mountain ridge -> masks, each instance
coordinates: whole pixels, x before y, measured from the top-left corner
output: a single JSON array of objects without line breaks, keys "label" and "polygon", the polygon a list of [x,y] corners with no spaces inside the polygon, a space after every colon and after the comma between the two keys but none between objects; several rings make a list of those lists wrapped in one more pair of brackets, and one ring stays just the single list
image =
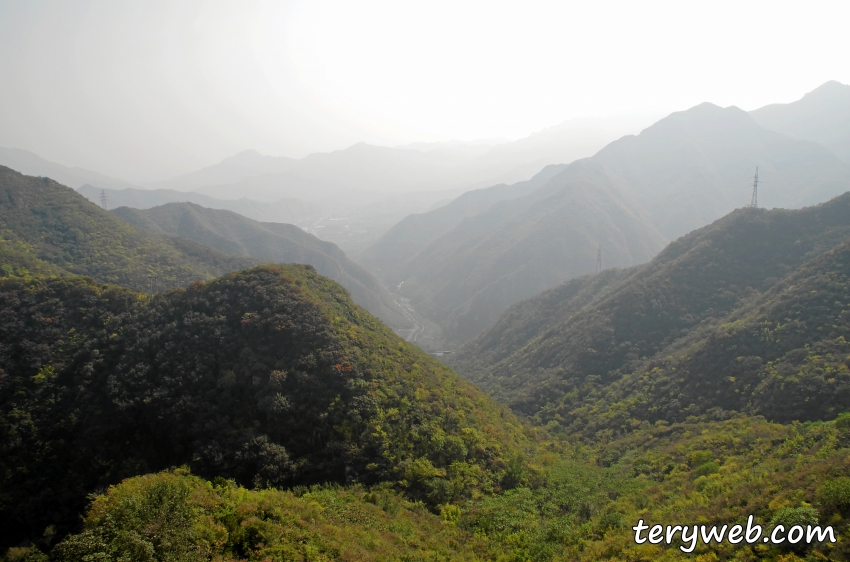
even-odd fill
[{"label": "mountain ridge", "polygon": [[339,283],[349,291],[353,300],[392,327],[400,330],[408,328],[410,324],[400,308],[377,279],[361,266],[348,259],[343,251],[331,242],[323,241],[291,224],[257,222],[228,210],[213,210],[189,202],[185,203],[172,203],[144,210],[121,207],[111,212],[134,226],[162,235],[182,237],[234,256],[255,258],[276,263],[302,263],[314,266],[319,273]]},{"label": "mountain ridge", "polygon": [[[472,340],[448,360],[461,374],[528,415],[538,416],[541,421],[575,422],[578,396],[594,396],[594,415],[601,415],[602,403],[618,416],[623,411],[605,398],[607,389],[630,377],[630,392],[637,392],[644,374],[682,354],[671,350],[677,341],[690,342],[688,333],[712,333],[726,318],[772,290],[785,277],[841,247],[850,237],[850,192],[824,204],[793,211],[784,210],[740,209],[706,227],[674,241],[648,264],[575,279],[512,306],[489,331]],[[805,333],[813,344],[817,339],[816,326]],[[704,372],[692,363],[689,372]],[[581,415],[581,423],[588,423],[588,414]]]}]

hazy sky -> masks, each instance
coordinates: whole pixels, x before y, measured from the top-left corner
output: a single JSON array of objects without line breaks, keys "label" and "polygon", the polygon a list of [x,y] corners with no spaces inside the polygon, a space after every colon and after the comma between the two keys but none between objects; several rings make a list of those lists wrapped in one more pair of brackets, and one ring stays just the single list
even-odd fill
[{"label": "hazy sky", "polygon": [[70,1],[0,0],[0,146],[25,148],[60,163],[86,167],[137,181],[166,177],[204,166],[249,147],[271,155],[302,156],[311,152],[338,149],[360,141],[389,145],[424,140],[516,138],[575,117],[622,115],[684,109],[704,101],[752,109],[768,103],[793,101],[829,79],[850,83],[849,2],[745,2],[655,2],[549,1],[545,2],[379,1]]}]

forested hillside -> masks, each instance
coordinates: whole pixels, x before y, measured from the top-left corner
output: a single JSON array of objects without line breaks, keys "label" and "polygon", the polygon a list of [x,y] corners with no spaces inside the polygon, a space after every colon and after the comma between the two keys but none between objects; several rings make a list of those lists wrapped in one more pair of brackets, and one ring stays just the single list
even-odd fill
[{"label": "forested hillside", "polygon": [[[606,426],[620,431],[635,420],[678,420],[713,409],[758,412],[774,420],[829,419],[841,411],[845,381],[842,377],[810,380],[807,369],[844,372],[841,338],[847,330],[843,307],[850,232],[850,193],[826,203],[796,211],[743,209],[674,242],[647,265],[575,279],[511,307],[490,330],[465,346],[451,362],[464,376],[542,423],[553,421],[583,433]],[[776,395],[781,387],[790,392],[793,380],[796,385],[784,407]]]},{"label": "forested hillside", "polygon": [[519,421],[438,362],[404,341],[351,301],[342,287],[318,275],[310,266],[264,266],[152,297],[83,278],[0,281],[0,527],[5,545],[52,525],[66,531],[83,507],[86,493],[124,478],[186,463],[202,476],[232,478],[246,486],[284,486],[322,482],[398,482],[408,495],[433,506],[512,485],[512,459],[522,454],[527,438]]},{"label": "forested hillside", "polygon": [[313,265],[320,274],[339,283],[349,291],[353,300],[394,328],[407,328],[410,324],[387,291],[375,277],[361,266],[348,259],[343,251],[331,242],[323,241],[291,224],[257,222],[230,211],[209,209],[192,203],[172,203],[144,210],[121,207],[112,212],[130,224],[157,234],[181,237],[210,247],[229,255],[255,258],[272,263],[296,263]]},{"label": "forested hillside", "polygon": [[[803,560],[847,560],[850,537],[847,516],[850,505],[850,415],[831,421],[781,426],[758,418],[738,417],[724,421],[695,420],[677,424],[644,424],[629,435],[592,446],[554,447],[531,460],[517,486],[501,494],[488,494],[441,507],[439,516],[393,491],[390,486],[334,485],[299,486],[291,490],[246,489],[219,477],[211,482],[189,475],[185,468],[129,479],[95,496],[85,517],[83,529],[67,537],[39,537],[38,544],[58,562],[92,559],[173,560],[364,560],[595,561],[602,560],[761,560],[772,562],[795,562]],[[766,535],[777,524],[832,525],[837,542],[789,545],[711,543],[635,544],[633,526],[640,518],[649,524],[745,525],[750,514]],[[13,548],[5,560],[47,561],[36,549]]]},{"label": "forested hillside", "polygon": [[47,178],[26,176],[4,167],[0,167],[0,243],[4,274],[21,276],[38,273],[89,275],[101,282],[112,283],[140,290],[148,290],[150,286],[149,276],[157,275],[160,290],[185,285],[195,281],[211,279],[224,273],[261,263],[258,259],[229,256],[206,246],[185,239],[155,235],[134,227],[88,201],[73,190]]}]

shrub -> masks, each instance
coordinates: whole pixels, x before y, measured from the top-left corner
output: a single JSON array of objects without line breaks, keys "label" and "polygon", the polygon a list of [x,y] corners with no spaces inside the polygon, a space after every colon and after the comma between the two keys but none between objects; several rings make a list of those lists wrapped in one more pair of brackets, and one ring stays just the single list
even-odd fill
[{"label": "shrub", "polygon": [[818,502],[829,511],[838,510],[844,511],[850,508],[850,478],[846,477],[841,477],[826,482],[818,489],[817,496]]}]

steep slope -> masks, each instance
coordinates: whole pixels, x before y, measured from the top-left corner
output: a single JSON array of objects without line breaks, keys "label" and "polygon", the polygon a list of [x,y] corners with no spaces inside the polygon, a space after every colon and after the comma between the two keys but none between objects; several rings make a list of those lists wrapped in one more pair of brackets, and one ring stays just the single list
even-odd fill
[{"label": "steep slope", "polygon": [[552,191],[553,183],[563,172],[527,196],[493,204],[487,210],[468,218],[398,268],[398,278],[403,280],[399,291],[410,299],[415,309],[442,326],[448,348],[478,334],[511,304],[570,278],[594,271],[599,245],[603,247],[605,264],[617,266],[627,266],[647,261],[663,247],[666,241],[643,217],[633,211],[635,205],[619,195],[616,188],[592,164],[584,163],[580,166],[586,175]]},{"label": "steep slope", "polygon": [[840,156],[846,161],[850,162],[850,86],[835,81],[831,81],[804,95],[800,100],[786,104],[773,104],[751,111],[750,115],[761,125],[768,129],[782,133],[794,138],[817,142],[825,146]]},{"label": "steep slope", "polygon": [[[685,111],[674,113],[635,136],[627,136],[608,145],[593,157],[620,186],[622,190],[639,203],[649,219],[666,236],[672,239],[703,226],[748,203],[756,165],[763,183],[759,195],[759,206],[793,208],[823,202],[845,191],[850,177],[850,166],[821,145],[791,138],[762,127],[747,113],[735,107],[720,108],[708,102]],[[563,177],[570,177],[567,169]]]},{"label": "steep slope", "polygon": [[367,312],[352,303],[344,289],[307,266],[263,266],[151,297],[84,278],[0,281],[0,519],[3,545],[40,532],[53,523],[62,531],[75,522],[89,492],[129,476],[186,464],[203,477],[220,476],[258,487],[327,482],[397,482],[408,495],[434,506],[484,490],[497,490],[510,475],[509,462],[528,441],[520,422],[447,368],[399,338]]},{"label": "steep slope", "polygon": [[[459,351],[452,363],[460,372],[511,405],[542,420],[571,424],[578,418],[581,400],[587,399],[600,422],[591,422],[591,415],[581,415],[581,422],[596,427],[627,413],[614,398],[614,386],[633,382],[618,398],[643,396],[655,407],[655,419],[677,419],[713,408],[745,410],[756,386],[750,378],[743,388],[724,381],[722,374],[744,356],[745,333],[755,332],[757,340],[764,335],[762,322],[790,323],[800,333],[793,338],[782,335],[783,345],[801,346],[800,341],[814,345],[825,337],[838,337],[825,327],[841,325],[841,286],[815,287],[821,281],[793,280],[800,276],[840,276],[845,250],[829,253],[850,237],[850,193],[826,203],[796,211],[743,209],[674,242],[648,264],[624,270],[605,271],[601,275],[575,279],[511,307],[492,328]],[[812,315],[824,313],[825,317],[802,327],[788,311],[766,313],[792,284],[799,291],[820,290],[808,305]],[[676,381],[663,397],[651,392],[662,389],[641,376],[674,362]],[[826,402],[819,402],[819,410],[782,414],[774,408],[758,410],[777,419],[817,419],[836,414]],[[723,340],[728,352],[712,349],[714,355],[696,354],[694,345]],[[725,385],[727,391],[740,395],[737,403],[726,402],[717,388],[703,388],[715,384]],[[756,365],[776,359],[778,351],[759,350]],[[676,359],[684,355],[700,358],[686,367]],[[637,419],[647,419],[647,412],[627,411]],[[742,325],[731,338],[729,322]],[[680,409],[660,407],[675,399]]]},{"label": "steep slope", "polygon": [[291,224],[257,222],[230,211],[208,209],[192,203],[171,203],[146,210],[140,210],[124,207],[114,210],[114,214],[133,225],[157,234],[182,237],[210,247],[229,255],[252,257],[275,263],[298,263],[313,265],[319,273],[339,283],[349,291],[353,300],[392,327],[407,328],[410,323],[387,291],[375,277],[362,267],[348,259],[342,250],[332,243],[323,241]]},{"label": "steep slope", "polygon": [[[45,272],[92,275],[97,280],[142,290],[149,289],[149,275],[159,276],[158,287],[165,288],[186,285],[194,281],[209,279],[226,272],[255,265],[260,261],[252,258],[235,258],[189,240],[154,235],[129,225],[110,213],[94,205],[73,190],[47,178],[25,176],[5,167],[0,167],[0,219],[3,255],[12,261],[2,264],[9,274],[22,267],[33,273],[34,264],[45,262],[50,265],[38,266]],[[27,254],[30,265],[25,267],[13,255]]]},{"label": "steep slope", "polygon": [[491,187],[468,191],[445,205],[426,213],[409,215],[392,228],[362,254],[360,258],[361,262],[379,273],[394,285],[402,280],[392,273],[400,264],[415,255],[433,241],[449,232],[467,218],[485,210],[495,203],[520,197],[529,193],[545,183],[565,167],[564,165],[549,165],[529,180],[510,185],[501,184]]}]

